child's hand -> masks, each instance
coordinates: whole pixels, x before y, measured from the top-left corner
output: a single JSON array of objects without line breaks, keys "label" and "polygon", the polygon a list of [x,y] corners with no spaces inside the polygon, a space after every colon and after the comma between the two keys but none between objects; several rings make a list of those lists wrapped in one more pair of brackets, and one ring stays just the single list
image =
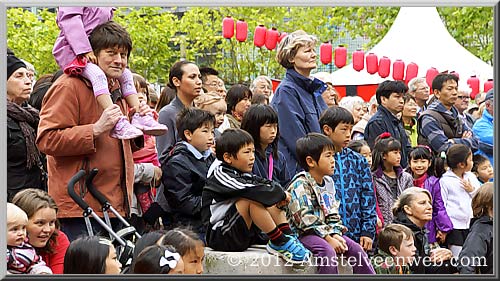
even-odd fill
[{"label": "child's hand", "polygon": [[466,180],[462,179],[461,178],[462,186],[464,189],[466,191],[470,193],[470,192],[474,191],[474,188],[470,182],[470,180]]},{"label": "child's hand", "polygon": [[285,192],[286,197],[284,201],[286,201],[286,204],[290,203],[291,199],[291,194],[289,192]]},{"label": "child's hand", "polygon": [[360,241],[359,243],[362,248],[366,251],[368,251],[372,249],[373,240],[369,237],[363,236],[360,237]]},{"label": "child's hand", "polygon": [[345,240],[342,237],[337,234],[336,234],[332,236],[328,236],[326,237],[330,237],[327,241],[337,254],[341,254],[348,250]]},{"label": "child's hand", "polygon": [[377,227],[382,228],[383,225],[382,222],[378,216],[377,219],[376,223]]},{"label": "child's hand", "polygon": [[84,54],[83,56],[89,61],[95,64],[97,64],[97,59],[93,51],[91,51],[89,52]]},{"label": "child's hand", "polygon": [[154,170],[154,181],[157,187],[158,186],[161,184],[162,171],[160,167],[156,167],[155,165]]}]

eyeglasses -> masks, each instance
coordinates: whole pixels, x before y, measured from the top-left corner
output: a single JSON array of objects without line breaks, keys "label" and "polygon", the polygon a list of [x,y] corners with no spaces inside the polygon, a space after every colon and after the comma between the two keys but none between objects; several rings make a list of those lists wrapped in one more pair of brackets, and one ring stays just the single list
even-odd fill
[{"label": "eyeglasses", "polygon": [[457,98],[464,100],[466,99],[470,99],[470,96],[457,96]]}]

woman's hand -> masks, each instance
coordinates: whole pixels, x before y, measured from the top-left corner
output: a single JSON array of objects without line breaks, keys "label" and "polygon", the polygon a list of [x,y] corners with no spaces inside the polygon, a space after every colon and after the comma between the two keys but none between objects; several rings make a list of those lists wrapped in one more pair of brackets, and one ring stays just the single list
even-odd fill
[{"label": "woman's hand", "polygon": [[452,258],[452,254],[451,250],[444,248],[437,248],[433,250],[432,249],[430,256],[430,258],[431,262],[435,263],[439,263],[443,262]]}]

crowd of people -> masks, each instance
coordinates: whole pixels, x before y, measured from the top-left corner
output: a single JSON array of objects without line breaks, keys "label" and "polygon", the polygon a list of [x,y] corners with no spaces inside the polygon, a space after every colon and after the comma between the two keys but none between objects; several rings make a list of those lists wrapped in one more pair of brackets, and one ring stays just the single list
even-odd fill
[{"label": "crowd of people", "polygon": [[[493,274],[493,143],[494,89],[477,96],[474,105],[470,101],[470,88],[464,87],[455,74],[441,73],[428,86],[424,78],[415,78],[408,82],[387,80],[380,84],[369,103],[358,97],[340,97],[328,75],[315,75],[317,38],[300,30],[290,33],[278,45],[276,59],[287,71],[275,92],[269,77],[256,74],[254,81],[226,87],[217,70],[180,59],[169,68],[168,81],[159,97],[146,79],[126,68],[133,44],[127,30],[112,20],[114,8],[88,7],[60,7],[56,19],[61,31],[52,52],[61,69],[56,73],[39,76],[36,82],[26,63],[9,50],[7,57],[8,164],[7,211],[7,270],[12,274],[202,274],[205,246],[217,251],[241,252],[256,244],[266,245],[267,251],[293,264],[302,264],[319,257],[318,274],[338,274],[338,263],[330,262],[341,257],[352,258],[353,274]],[[140,234],[129,260],[122,262],[123,253],[109,237],[109,231],[92,218],[84,217],[82,208],[68,195],[68,182],[82,168],[88,173],[95,168],[99,169],[92,184]],[[82,180],[75,184],[75,191],[100,217],[104,217],[103,208]],[[119,230],[127,226],[118,216],[108,218],[112,229]]]}]

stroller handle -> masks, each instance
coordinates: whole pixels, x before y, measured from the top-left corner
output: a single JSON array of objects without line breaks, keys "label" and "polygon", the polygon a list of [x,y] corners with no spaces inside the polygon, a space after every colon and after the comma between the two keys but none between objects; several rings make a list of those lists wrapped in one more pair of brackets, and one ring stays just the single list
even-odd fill
[{"label": "stroller handle", "polygon": [[86,172],[86,171],[82,169],[83,170],[78,171],[69,181],[67,187],[68,193],[70,196],[79,206],[81,209],[86,210],[91,207],[81,198],[77,195],[74,189],[75,184],[79,181],[85,176]]},{"label": "stroller handle", "polygon": [[93,197],[97,199],[101,205],[105,208],[109,208],[110,204],[105,196],[96,189],[94,183],[93,185],[93,180],[95,176],[96,176],[98,172],[98,168],[93,168],[90,172],[85,182],[89,192],[91,193]]}]

